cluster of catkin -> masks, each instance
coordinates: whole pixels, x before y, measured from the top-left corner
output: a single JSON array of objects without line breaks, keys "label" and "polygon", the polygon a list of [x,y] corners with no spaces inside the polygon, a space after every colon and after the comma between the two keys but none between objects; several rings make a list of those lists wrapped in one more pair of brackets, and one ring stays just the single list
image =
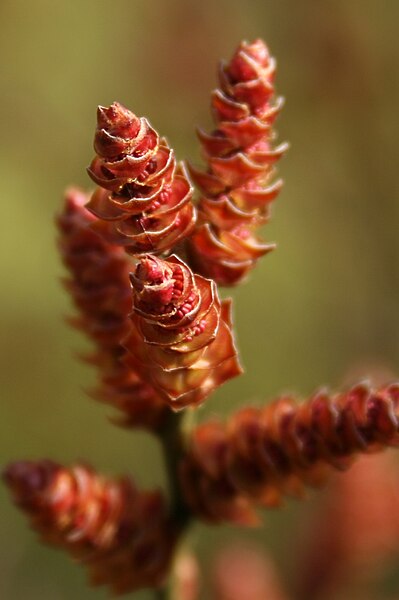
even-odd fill
[{"label": "cluster of catkin", "polygon": [[[321,391],[301,405],[288,396],[262,408],[243,408],[224,424],[212,420],[190,430],[178,426],[182,411],[200,406],[219,385],[242,373],[232,331],[231,300],[220,300],[217,286],[238,284],[261,257],[274,246],[261,242],[256,230],[268,220],[270,204],[281,188],[281,181],[273,182],[276,162],[286,150],[286,143],[273,148],[273,125],[282,105],[274,90],[275,62],[262,40],[240,44],[229,63],[220,65],[219,87],[211,96],[216,129],[210,133],[198,132],[206,166],[205,170],[178,165],[173,151],[148,122],[118,103],[99,108],[94,142],[95,156],[87,172],[98,187],[90,194],[70,188],[57,220],[60,253],[68,274],[63,283],[73,299],[77,314],[68,320],[90,338],[94,350],[84,359],[98,368],[98,382],[91,395],[119,410],[118,423],[131,428],[142,427],[158,435],[165,448],[173,488],[169,505],[160,492],[140,492],[129,478],[109,480],[83,464],[67,468],[48,461],[13,463],[3,475],[19,507],[23,509],[44,541],[63,548],[87,567],[92,583],[108,585],[116,594],[164,585],[177,540],[189,518],[248,525],[258,523],[255,507],[279,505],[283,494],[300,495],[304,484],[318,485],[332,468],[346,469],[358,452],[370,452],[399,443],[399,385],[390,385],[374,391],[362,384],[336,396]],[[192,182],[198,186],[200,196],[194,204]]]}]

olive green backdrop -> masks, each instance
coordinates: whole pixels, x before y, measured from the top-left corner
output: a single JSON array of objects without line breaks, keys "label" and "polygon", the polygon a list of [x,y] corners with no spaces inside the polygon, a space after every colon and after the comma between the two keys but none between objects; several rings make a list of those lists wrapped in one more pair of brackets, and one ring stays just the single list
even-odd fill
[{"label": "olive green backdrop", "polygon": [[[67,463],[83,458],[107,473],[132,472],[142,486],[165,485],[158,445],[148,434],[122,431],[106,422],[111,410],[85,397],[84,388],[91,385],[95,375],[72,356],[86,347],[85,341],[62,321],[71,306],[58,281],[63,272],[55,248],[54,215],[60,206],[63,189],[70,183],[91,187],[84,168],[91,160],[96,105],[118,100],[147,118],[166,137],[181,158],[199,159],[194,125],[210,126],[209,93],[214,86],[218,58],[229,57],[241,39],[265,38],[278,60],[277,88],[288,100],[277,125],[280,139],[291,141],[291,150],[278,169],[287,182],[264,234],[266,239],[278,241],[278,250],[265,258],[245,285],[233,290],[237,336],[247,374],[221,388],[200,412],[199,418],[228,413],[246,401],[265,401],[281,391],[294,390],[306,395],[321,384],[335,386],[383,367],[399,373],[399,251],[398,228],[399,60],[398,37],[399,3],[395,0],[319,0],[200,0],[130,0],[69,2],[58,0],[0,0],[0,37],[1,117],[0,166],[3,210],[1,221],[1,337],[2,413],[0,423],[0,463],[20,458],[48,457]],[[83,571],[62,555],[39,545],[1,486],[0,597],[6,600],[54,600],[106,598],[106,592],[86,589]],[[286,560],[286,549],[291,547],[306,507],[291,503],[282,511],[268,513],[263,534],[242,533],[232,528],[196,528],[193,542],[203,557],[212,546],[239,535],[258,536],[274,555],[288,578],[294,559]],[[151,598],[145,591],[136,598]]]}]

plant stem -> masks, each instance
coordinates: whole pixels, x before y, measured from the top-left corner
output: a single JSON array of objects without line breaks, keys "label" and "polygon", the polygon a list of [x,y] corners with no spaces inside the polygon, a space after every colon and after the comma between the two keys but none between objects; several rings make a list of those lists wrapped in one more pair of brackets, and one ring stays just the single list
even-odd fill
[{"label": "plant stem", "polygon": [[165,465],[169,488],[172,518],[178,527],[179,535],[181,535],[188,525],[191,518],[190,511],[185,503],[181,493],[179,478],[179,464],[183,451],[183,443],[182,424],[184,413],[182,412],[176,413],[170,412],[168,418],[160,436],[163,449]]},{"label": "plant stem", "polygon": [[165,587],[155,590],[154,595],[154,599],[157,600],[168,600],[169,596],[168,589],[165,585]]},{"label": "plant stem", "polygon": [[[170,500],[170,516],[176,527],[178,542],[184,534],[190,523],[192,517],[191,513],[182,496],[179,478],[179,465],[184,449],[184,439],[182,427],[184,412],[175,413],[171,411],[170,412],[163,427],[159,432],[159,437],[162,447],[165,467],[169,490]],[[154,591],[154,597],[158,600],[166,600],[170,599],[170,587],[167,582],[165,586]]]}]

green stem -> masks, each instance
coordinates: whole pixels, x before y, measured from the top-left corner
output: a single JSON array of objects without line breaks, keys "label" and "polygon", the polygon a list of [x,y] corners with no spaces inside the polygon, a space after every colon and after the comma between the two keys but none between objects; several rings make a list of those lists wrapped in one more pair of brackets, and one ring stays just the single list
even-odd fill
[{"label": "green stem", "polygon": [[169,600],[169,596],[168,589],[167,587],[163,587],[156,590],[155,589],[154,598],[156,600]]},{"label": "green stem", "polygon": [[[171,518],[176,527],[178,539],[183,536],[190,523],[192,517],[191,513],[182,496],[179,478],[179,464],[184,451],[184,434],[182,425],[185,412],[174,413],[171,410],[163,427],[159,432],[159,436],[163,451],[166,474],[168,482],[170,498],[170,512]],[[154,591],[154,597],[158,600],[166,600],[170,599],[170,587],[167,583],[165,586]]]},{"label": "green stem", "polygon": [[184,416],[184,412],[174,413],[171,411],[161,432],[161,441],[163,449],[166,473],[168,481],[170,497],[171,511],[172,518],[176,524],[181,535],[188,525],[191,518],[190,512],[182,497],[179,476],[179,465],[183,452],[183,437],[182,424]]}]

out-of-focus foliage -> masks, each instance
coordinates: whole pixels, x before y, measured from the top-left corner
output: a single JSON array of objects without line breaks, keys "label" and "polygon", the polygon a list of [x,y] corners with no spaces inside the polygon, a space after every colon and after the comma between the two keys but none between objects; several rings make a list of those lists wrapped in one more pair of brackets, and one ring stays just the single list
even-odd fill
[{"label": "out-of-focus foliage", "polygon": [[[27,457],[34,459],[44,456],[67,463],[84,458],[100,469],[113,473],[131,470],[142,485],[151,486],[163,478],[158,446],[147,434],[124,432],[106,422],[107,409],[88,399],[82,389],[93,384],[93,372],[73,359],[73,352],[88,348],[83,339],[64,324],[61,316],[71,310],[69,301],[58,282],[62,269],[55,249],[53,217],[61,203],[63,189],[70,183],[91,187],[84,168],[91,160],[96,105],[119,100],[140,115],[145,115],[176,150],[178,156],[200,159],[193,126],[209,127],[209,92],[216,84],[216,64],[220,57],[228,58],[241,39],[265,38],[278,62],[277,90],[288,100],[277,126],[281,140],[289,139],[292,147],[279,169],[286,182],[264,236],[278,242],[278,251],[257,267],[248,283],[233,291],[236,304],[236,328],[246,374],[219,390],[199,415],[229,412],[248,400],[259,401],[287,389],[306,394],[321,383],[339,386],[350,368],[363,376],[376,365],[399,366],[399,266],[397,161],[399,137],[398,96],[399,53],[397,43],[398,3],[394,0],[338,0],[331,2],[280,0],[272,2],[228,0],[194,2],[178,0],[144,2],[121,0],[114,4],[100,0],[83,2],[3,0],[0,5],[0,53],[2,134],[0,167],[3,199],[1,270],[2,284],[2,411],[0,438],[2,462]],[[0,597],[8,600],[103,599],[104,592],[85,589],[83,573],[60,555],[39,545],[1,488]],[[265,530],[255,535],[266,540],[288,575],[290,565],[283,559],[297,521],[307,506],[292,507],[268,516]],[[231,535],[226,528],[210,530],[197,527],[199,548]],[[144,600],[151,596],[145,592],[136,596]]]}]

